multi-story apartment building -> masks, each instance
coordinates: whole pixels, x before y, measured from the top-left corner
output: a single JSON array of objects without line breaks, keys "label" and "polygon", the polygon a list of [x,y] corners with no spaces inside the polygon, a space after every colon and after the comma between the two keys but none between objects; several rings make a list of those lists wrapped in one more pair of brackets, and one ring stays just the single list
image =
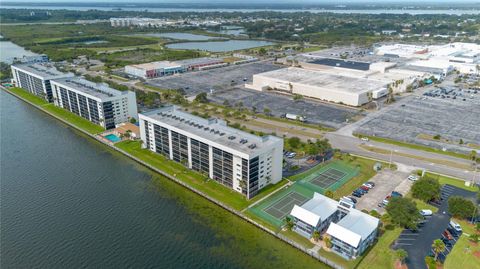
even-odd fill
[{"label": "multi-story apartment building", "polygon": [[69,77],[73,77],[74,75],[70,73],[64,73],[59,71],[50,63],[26,63],[24,64],[13,64],[11,67],[13,79],[13,83],[18,87],[22,88],[37,96],[44,98],[46,101],[51,102],[53,101],[53,97],[51,87],[50,80],[55,79]]},{"label": "multi-story apartment building", "polygon": [[56,79],[51,81],[52,86],[53,100],[55,105],[63,108],[107,129],[115,128],[117,124],[129,121],[132,118],[138,119],[137,112],[136,97],[135,92],[129,91],[120,91],[113,89],[102,83],[94,83],[79,77],[73,77],[69,78]]},{"label": "multi-story apartment building", "polygon": [[139,114],[141,139],[145,148],[163,155],[170,159],[182,163],[192,169],[200,172],[220,183],[244,195],[249,199],[253,197],[265,186],[279,182],[282,177],[283,139],[273,136],[259,137],[227,126],[225,121],[217,119],[204,119],[182,111],[177,106],[169,106],[147,113]]}]

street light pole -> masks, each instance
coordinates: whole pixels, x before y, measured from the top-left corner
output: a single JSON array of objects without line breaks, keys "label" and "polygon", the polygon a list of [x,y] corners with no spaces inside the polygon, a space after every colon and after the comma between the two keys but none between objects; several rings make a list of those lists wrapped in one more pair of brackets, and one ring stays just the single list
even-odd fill
[{"label": "street light pole", "polygon": [[391,169],[392,160],[393,154],[393,148],[391,148],[390,160],[389,165],[389,169]]}]

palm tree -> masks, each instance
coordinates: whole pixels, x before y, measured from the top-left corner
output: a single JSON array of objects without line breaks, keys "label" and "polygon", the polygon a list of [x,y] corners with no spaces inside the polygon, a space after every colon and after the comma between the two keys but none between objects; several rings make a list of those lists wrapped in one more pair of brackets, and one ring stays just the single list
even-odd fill
[{"label": "palm tree", "polygon": [[313,240],[317,242],[320,238],[320,232],[317,230],[315,230],[312,234],[312,238],[315,239]]},{"label": "palm tree", "polygon": [[398,249],[395,253],[395,254],[397,258],[400,262],[402,265],[407,257],[408,257],[408,253],[403,249]]},{"label": "palm tree", "polygon": [[432,247],[432,248],[435,254],[435,261],[437,261],[438,255],[440,253],[444,251],[446,246],[445,247],[445,243],[440,239],[437,239],[433,242]]}]

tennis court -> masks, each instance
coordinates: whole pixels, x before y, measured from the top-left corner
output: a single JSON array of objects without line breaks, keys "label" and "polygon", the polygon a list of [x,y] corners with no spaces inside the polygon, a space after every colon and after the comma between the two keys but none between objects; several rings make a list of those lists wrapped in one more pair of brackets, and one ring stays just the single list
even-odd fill
[{"label": "tennis court", "polygon": [[248,210],[250,212],[261,218],[261,219],[270,223],[277,227],[281,227],[284,223],[285,217],[289,215],[295,204],[301,206],[306,202],[313,197],[314,192],[296,183],[291,186],[286,187]]},{"label": "tennis court", "polygon": [[358,174],[359,170],[341,162],[333,162],[329,164],[318,169],[314,169],[306,172],[303,178],[299,180],[299,184],[301,184],[318,192],[323,193],[327,190],[335,191],[336,190],[349,180],[354,177]]},{"label": "tennis court", "polygon": [[283,219],[290,213],[294,206],[295,205],[301,206],[302,205],[310,198],[308,198],[296,192],[291,192],[262,211],[264,211],[268,214],[274,217],[274,218],[282,220]]}]

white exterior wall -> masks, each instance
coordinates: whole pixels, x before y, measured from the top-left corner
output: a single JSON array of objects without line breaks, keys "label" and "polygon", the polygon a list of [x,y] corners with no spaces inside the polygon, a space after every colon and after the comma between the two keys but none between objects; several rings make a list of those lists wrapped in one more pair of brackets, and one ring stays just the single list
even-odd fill
[{"label": "white exterior wall", "polygon": [[[269,184],[274,184],[282,180],[283,149],[283,140],[279,139],[278,142],[267,148],[262,148],[256,151],[254,155],[250,155],[207,139],[185,131],[156,120],[142,114],[139,114],[140,126],[140,137],[145,145],[146,140],[146,136],[145,132],[149,132],[150,138],[150,150],[155,152],[154,141],[153,123],[168,129],[169,131],[170,159],[173,159],[171,135],[171,131],[173,131],[186,136],[189,145],[191,138],[206,144],[209,145],[209,177],[213,179],[213,146],[219,149],[232,154],[233,156],[232,165],[233,177],[232,181],[234,190],[241,193],[240,185],[240,181],[242,177],[242,158],[249,160],[259,155],[259,190]],[[190,146],[189,146],[188,155],[188,168],[192,167]],[[238,172],[241,176],[236,176]],[[236,165],[240,163],[240,167]],[[270,180],[267,182],[267,177]],[[149,130],[148,126],[151,126]]]},{"label": "white exterior wall", "polygon": [[138,68],[134,66],[128,65],[124,67],[125,73],[135,76],[145,78],[147,78],[146,74],[147,70],[142,68]]},{"label": "white exterior wall", "polygon": [[314,98],[331,102],[341,103],[353,106],[360,106],[368,102],[367,91],[359,93],[341,91],[331,88],[324,88],[311,85],[306,85],[298,83],[285,81],[260,75],[253,75],[253,84],[249,88],[260,91],[268,87],[293,94],[298,94],[313,98]]}]

